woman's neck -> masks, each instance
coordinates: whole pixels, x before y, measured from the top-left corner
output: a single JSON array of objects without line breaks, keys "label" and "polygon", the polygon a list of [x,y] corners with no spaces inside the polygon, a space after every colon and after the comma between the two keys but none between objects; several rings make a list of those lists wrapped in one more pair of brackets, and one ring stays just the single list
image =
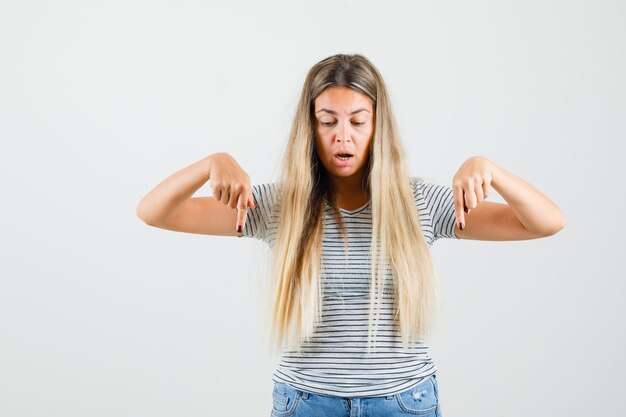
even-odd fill
[{"label": "woman's neck", "polygon": [[352,178],[341,178],[334,181],[336,203],[339,207],[346,210],[354,210],[366,204],[369,199],[369,197],[366,192],[362,187],[362,181],[359,179],[356,180]]}]

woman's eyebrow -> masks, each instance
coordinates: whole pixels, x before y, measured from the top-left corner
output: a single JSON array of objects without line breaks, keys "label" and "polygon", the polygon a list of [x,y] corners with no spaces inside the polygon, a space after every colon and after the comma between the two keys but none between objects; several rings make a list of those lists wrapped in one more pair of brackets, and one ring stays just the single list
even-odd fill
[{"label": "woman's eyebrow", "polygon": [[[331,114],[335,115],[338,113],[334,111],[324,108],[322,108],[315,113],[318,113],[324,111]],[[368,110],[364,108],[360,108],[350,113],[350,115],[356,114],[357,113],[363,111],[369,112]]]}]

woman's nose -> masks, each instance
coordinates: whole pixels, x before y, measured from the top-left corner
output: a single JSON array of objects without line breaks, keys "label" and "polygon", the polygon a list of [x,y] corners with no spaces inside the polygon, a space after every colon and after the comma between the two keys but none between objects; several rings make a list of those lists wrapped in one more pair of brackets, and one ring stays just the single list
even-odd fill
[{"label": "woman's nose", "polygon": [[347,142],[350,141],[350,134],[347,128],[343,126],[338,128],[338,130],[335,137],[335,140],[340,142],[343,141]]}]

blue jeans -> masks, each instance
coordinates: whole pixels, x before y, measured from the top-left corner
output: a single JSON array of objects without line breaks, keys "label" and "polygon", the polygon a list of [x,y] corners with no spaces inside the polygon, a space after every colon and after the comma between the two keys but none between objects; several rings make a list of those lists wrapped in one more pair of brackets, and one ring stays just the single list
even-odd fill
[{"label": "blue jeans", "polygon": [[438,386],[435,373],[415,386],[395,395],[375,397],[360,397],[348,398],[333,396],[319,395],[299,390],[281,382],[275,382],[273,393],[273,405],[271,417],[394,417],[406,416],[442,417],[441,410],[438,400]]}]

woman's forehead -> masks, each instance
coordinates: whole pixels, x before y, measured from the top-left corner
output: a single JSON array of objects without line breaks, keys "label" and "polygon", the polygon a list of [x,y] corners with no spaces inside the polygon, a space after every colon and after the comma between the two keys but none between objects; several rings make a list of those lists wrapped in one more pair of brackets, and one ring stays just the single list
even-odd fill
[{"label": "woman's forehead", "polygon": [[336,86],[328,88],[316,97],[314,101],[315,109],[316,113],[320,112],[324,113],[349,115],[355,113],[360,110],[364,109],[371,114],[372,106],[371,100],[367,95],[348,87],[340,87]]}]

